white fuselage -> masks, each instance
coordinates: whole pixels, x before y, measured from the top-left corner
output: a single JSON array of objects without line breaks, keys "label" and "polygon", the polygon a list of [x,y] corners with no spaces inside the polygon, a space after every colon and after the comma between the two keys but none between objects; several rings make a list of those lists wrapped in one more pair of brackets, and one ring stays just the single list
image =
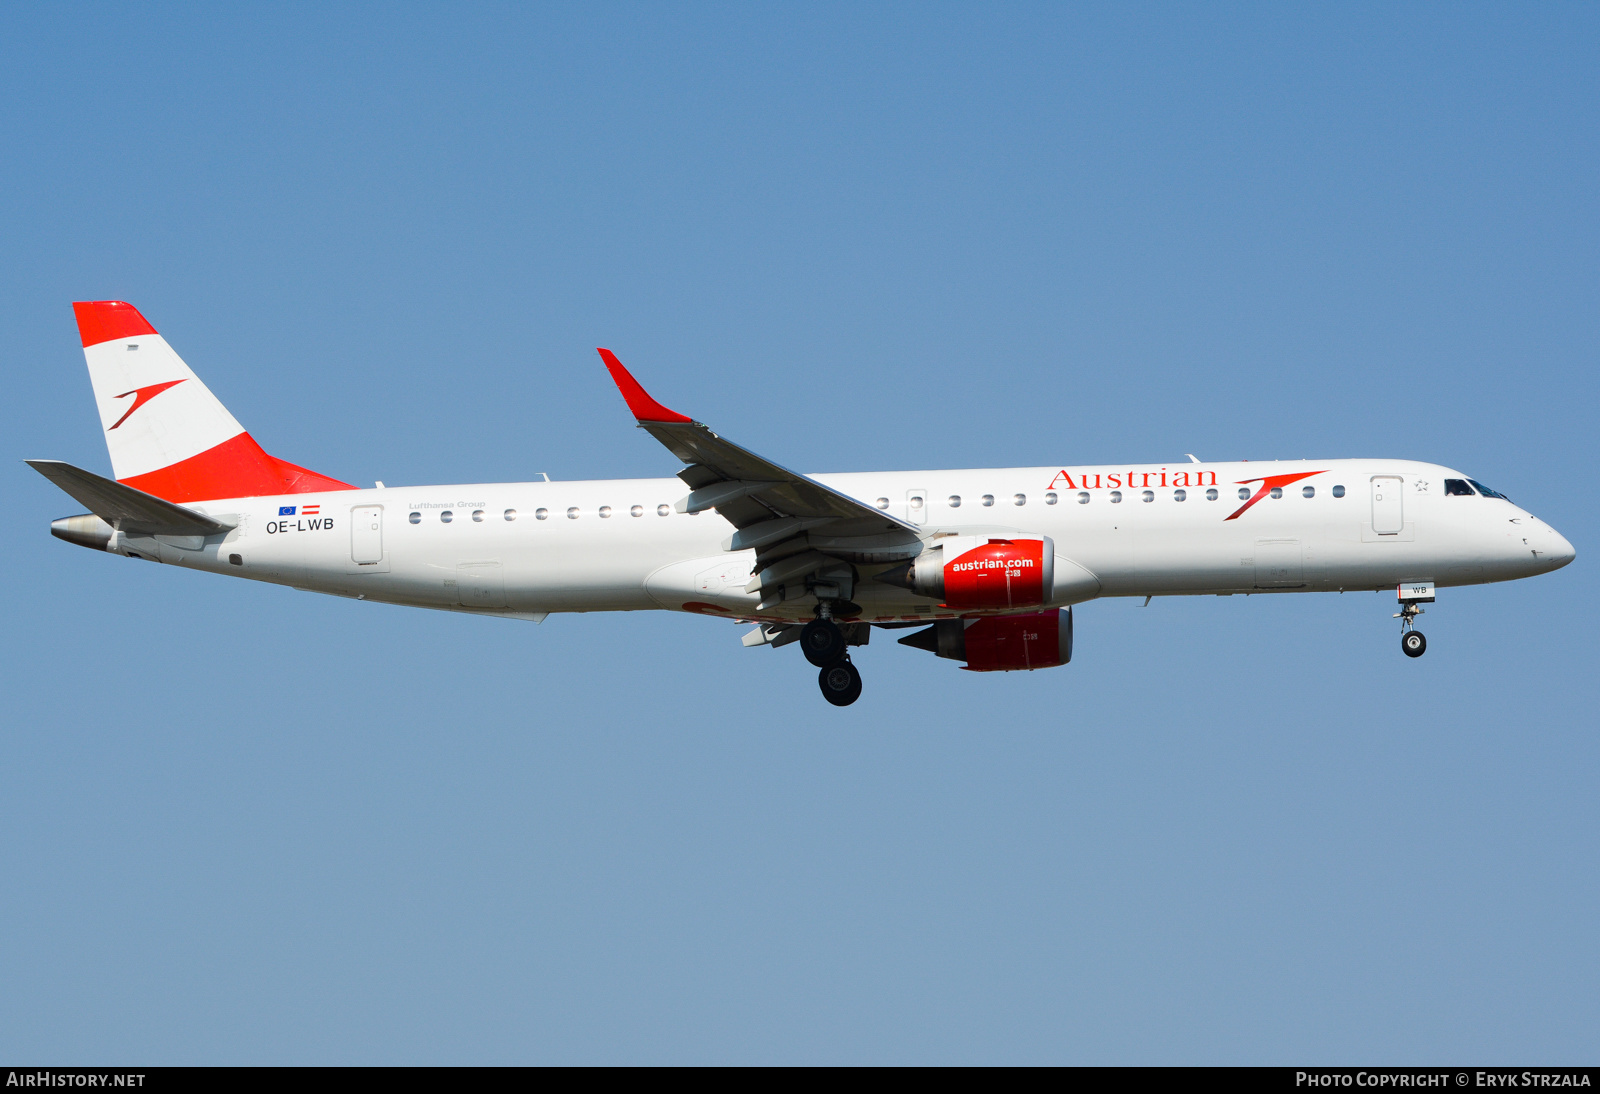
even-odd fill
[{"label": "white fuselage", "polygon": [[[1556,531],[1506,499],[1445,495],[1444,480],[1467,477],[1442,466],[1391,460],[925,471],[816,475],[818,482],[923,528],[928,545],[947,535],[1051,536],[1057,556],[1094,575],[1101,597],[1377,589],[1420,580],[1448,586],[1508,580],[1551,571],[1571,560],[1574,548]],[[223,536],[189,539],[116,534],[108,549],[174,564],[345,596],[431,608],[538,619],[551,612],[682,610],[745,620],[795,621],[812,618],[816,598],[800,594],[758,611],[759,592],[746,592],[755,552],[723,549],[734,528],[712,511],[690,516],[673,508],[688,489],[676,478],[382,488],[204,502],[191,507],[238,527]],[[865,620],[945,618],[957,614],[910,590],[869,580],[885,564],[860,562],[854,597]],[[1246,504],[1274,476],[1295,481]]]}]

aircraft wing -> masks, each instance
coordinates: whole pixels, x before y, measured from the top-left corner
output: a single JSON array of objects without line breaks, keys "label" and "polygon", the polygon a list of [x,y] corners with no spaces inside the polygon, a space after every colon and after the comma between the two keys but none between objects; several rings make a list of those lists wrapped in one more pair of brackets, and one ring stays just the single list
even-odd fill
[{"label": "aircraft wing", "polygon": [[218,534],[230,530],[234,525],[217,521],[203,514],[60,461],[44,460],[24,461],[108,524],[126,531],[152,535],[203,536]]},{"label": "aircraft wing", "polygon": [[871,505],[841,493],[809,477],[781,467],[719,436],[702,424],[665,407],[650,396],[609,350],[598,351],[639,425],[687,465],[678,473],[691,492],[677,504],[680,512],[698,512],[713,508],[737,529],[723,545],[729,551],[756,549],[759,569],[771,561],[809,548],[848,558],[851,546],[865,547],[870,540],[888,549],[892,542],[917,543],[920,529]]}]

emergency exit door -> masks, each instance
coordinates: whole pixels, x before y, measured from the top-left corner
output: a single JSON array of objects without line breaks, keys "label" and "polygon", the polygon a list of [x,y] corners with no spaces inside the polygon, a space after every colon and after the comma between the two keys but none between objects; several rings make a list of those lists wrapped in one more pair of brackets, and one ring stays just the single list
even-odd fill
[{"label": "emergency exit door", "polygon": [[383,506],[365,506],[351,508],[351,555],[353,562],[359,565],[377,565],[383,558],[382,525]]},{"label": "emergency exit door", "polygon": [[1372,526],[1375,533],[1382,535],[1399,534],[1403,529],[1403,509],[1402,478],[1389,476],[1378,476],[1371,479],[1372,502]]}]

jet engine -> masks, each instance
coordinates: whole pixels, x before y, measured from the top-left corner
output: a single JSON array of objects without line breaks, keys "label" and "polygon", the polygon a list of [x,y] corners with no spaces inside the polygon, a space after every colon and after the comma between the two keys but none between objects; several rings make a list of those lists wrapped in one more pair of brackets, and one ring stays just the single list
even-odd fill
[{"label": "jet engine", "polygon": [[1039,669],[1067,664],[1071,659],[1073,634],[1072,612],[1070,608],[1018,615],[937,621],[930,627],[899,640],[901,644],[929,650],[940,657],[964,661],[963,668],[972,671],[1011,671]]},{"label": "jet engine", "polygon": [[1065,559],[1058,559],[1050,536],[1023,536],[1008,537],[980,536],[950,537],[926,550],[911,561],[875,576],[875,580],[905,588],[957,610],[1017,609],[1082,602],[1099,594],[1099,580],[1081,567]]}]

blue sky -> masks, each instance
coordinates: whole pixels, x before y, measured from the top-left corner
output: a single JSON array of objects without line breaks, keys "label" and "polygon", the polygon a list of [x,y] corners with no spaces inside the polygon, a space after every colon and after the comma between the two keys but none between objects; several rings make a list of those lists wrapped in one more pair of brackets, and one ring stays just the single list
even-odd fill
[{"label": "blue sky", "polygon": [[[6,690],[0,832],[0,1058],[46,1063],[911,1062],[1592,1063],[1600,1046],[1595,511],[1600,12],[1588,5],[917,6],[11,7],[0,13],[0,314],[7,336],[5,568],[17,578],[1,644]],[[1042,673],[978,675],[887,641],[861,651],[866,695],[846,711],[825,706],[796,650],[744,650],[735,627],[677,614],[565,616],[536,627],[317,597],[100,556],[51,539],[47,522],[78,509],[19,461],[43,456],[108,470],[68,303],[102,297],[135,302],[271,453],[348,481],[399,484],[668,475],[677,465],[629,420],[592,348],[611,346],[659,398],[779,462],[811,471],[1380,455],[1446,462],[1504,491],[1568,535],[1579,560],[1553,577],[1444,593],[1426,617],[1427,657],[1400,656],[1392,600],[1370,594],[1109,601],[1079,610],[1074,664]]]}]

